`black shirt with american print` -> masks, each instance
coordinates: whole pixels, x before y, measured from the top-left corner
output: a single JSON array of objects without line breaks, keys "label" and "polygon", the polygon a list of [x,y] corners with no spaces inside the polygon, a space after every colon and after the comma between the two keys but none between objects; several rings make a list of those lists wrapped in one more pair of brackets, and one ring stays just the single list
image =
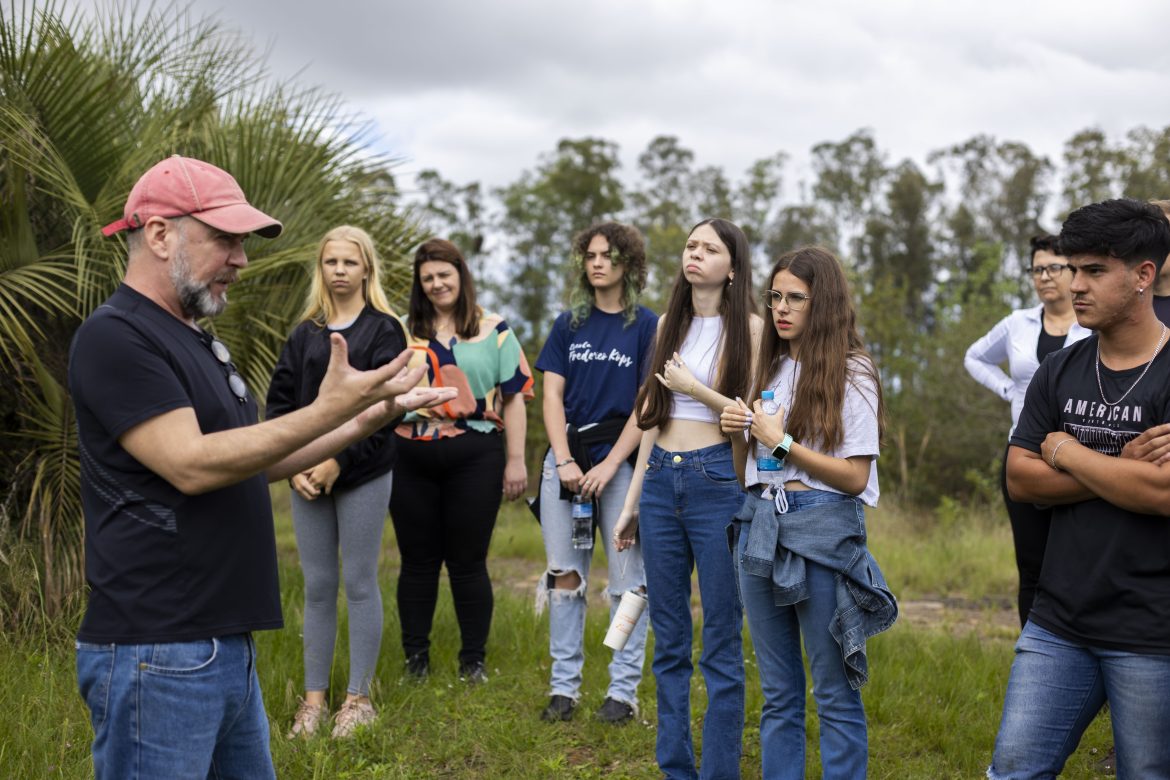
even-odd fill
[{"label": "black shirt with american print", "polygon": [[[1170,654],[1170,516],[1145,515],[1123,509],[1101,499],[1054,506],[1044,562],[1030,619],[1047,630],[1080,644],[1140,653]],[[1097,334],[1048,356],[1032,379],[1011,444],[1038,453],[1048,432],[1063,431],[1072,435],[1082,444],[1109,457],[1118,457],[1124,445],[1150,427],[1170,421],[1170,347],[1161,351],[1137,385],[1145,364],[1121,372],[1099,367],[1104,396],[1112,401],[1125,396],[1119,403],[1105,404],[1097,384]]]}]

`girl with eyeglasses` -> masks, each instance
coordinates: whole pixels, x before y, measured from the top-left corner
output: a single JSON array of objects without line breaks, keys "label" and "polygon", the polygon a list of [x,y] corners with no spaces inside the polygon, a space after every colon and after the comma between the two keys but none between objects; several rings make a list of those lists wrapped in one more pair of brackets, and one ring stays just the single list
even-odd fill
[{"label": "girl with eyeglasses", "polygon": [[[304,582],[304,696],[288,736],[312,737],[329,716],[327,697],[336,636],[340,557],[348,610],[350,665],[346,696],[334,719],[332,737],[348,737],[358,727],[373,721],[376,715],[368,694],[380,648],[383,622],[381,593],[377,578],[377,566],[396,456],[392,423],[375,434],[348,447],[339,454],[290,479],[293,521]],[[406,349],[405,332],[388,303],[380,283],[380,261],[368,232],[357,227],[341,226],[328,231],[320,242],[305,310],[284,347],[269,386],[266,415],[270,419],[305,407],[314,400],[330,359],[330,335],[336,331],[345,337],[351,366],[364,370],[383,365]]]},{"label": "girl with eyeglasses", "polygon": [[[1031,238],[1031,264],[1025,272],[1032,280],[1041,303],[1037,306],[1016,310],[1003,319],[967,350],[964,364],[971,377],[1011,404],[1012,425],[1009,434],[1014,430],[1022,407],[1026,390],[1041,361],[1049,354],[1088,336],[1091,332],[1077,324],[1070,289],[1072,273],[1057,253],[1056,238],[1048,234]],[[1038,581],[1048,535],[1051,509],[1011,500],[1006,491],[1006,445],[1000,477],[1001,489],[1011,525],[1019,579],[1018,608],[1021,627],[1027,621]],[[999,367],[1005,362],[1009,365],[1007,374]]]},{"label": "girl with eyeglasses", "polygon": [[[820,755],[824,777],[864,780],[867,766],[867,726],[859,689],[868,679],[864,640],[894,624],[897,605],[866,545],[865,506],[876,506],[879,493],[876,465],[884,410],[878,373],[857,332],[855,312],[843,268],[829,250],[807,246],[782,255],[773,266],[764,299],[771,312],[771,324],[761,340],[752,387],[753,406],[738,398],[721,411],[721,430],[731,437],[737,468],[749,492],[735,519],[733,538],[738,583],[754,647],[764,698],[760,726],[763,778],[804,778],[806,690],[801,641],[808,655],[820,725]],[[769,413],[759,398],[766,391],[772,391],[779,410]]]},{"label": "girl with eyeglasses", "polygon": [[[646,575],[649,616],[656,637],[652,668],[657,682],[658,721],[656,754],[659,766],[668,778],[738,778],[744,713],[744,671],[741,636],[742,612],[735,585],[725,529],[744,497],[733,467],[730,445],[719,429],[718,411],[746,392],[750,381],[750,359],[764,323],[752,310],[750,246],[741,228],[726,220],[709,218],[690,230],[666,312],[660,319],[651,369],[658,372],[641,387],[635,406],[642,435],[637,462],[614,535],[617,550],[630,548],[639,533]],[[690,718],[692,658],[691,575],[697,566],[703,617],[701,667],[707,695],[700,771],[696,773]]]}]

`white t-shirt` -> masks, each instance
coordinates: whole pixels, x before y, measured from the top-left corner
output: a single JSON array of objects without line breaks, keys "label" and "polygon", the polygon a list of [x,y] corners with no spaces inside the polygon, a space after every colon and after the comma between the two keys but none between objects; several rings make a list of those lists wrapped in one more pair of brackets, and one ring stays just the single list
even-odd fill
[{"label": "white t-shirt", "polygon": [[[876,507],[879,495],[876,459],[879,453],[878,396],[876,387],[868,375],[858,370],[861,362],[853,358],[849,361],[851,372],[850,381],[846,382],[842,411],[843,439],[839,447],[827,452],[816,442],[798,442],[803,445],[833,457],[846,458],[857,456],[872,456],[869,477],[865,488],[857,497],[868,506]],[[763,479],[757,472],[755,453],[757,443],[753,438],[749,443],[745,478],[748,486],[774,481],[778,486],[795,479],[810,488],[840,493],[844,492],[818,480],[788,461],[774,477],[767,473]],[[800,363],[786,358],[766,389],[772,389],[779,404],[787,410],[792,408],[794,391],[800,375]]]},{"label": "white t-shirt", "polygon": [[[715,387],[719,350],[722,341],[723,325],[722,315],[710,317],[693,317],[686,336],[679,350],[679,354],[697,380],[711,389]],[[718,424],[718,415],[701,402],[684,393],[673,392],[671,419],[683,419]]]}]

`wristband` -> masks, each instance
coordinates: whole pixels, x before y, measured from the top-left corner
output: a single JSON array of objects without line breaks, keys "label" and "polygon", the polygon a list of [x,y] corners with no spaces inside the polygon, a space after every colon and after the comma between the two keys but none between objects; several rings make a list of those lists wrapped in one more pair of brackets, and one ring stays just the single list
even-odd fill
[{"label": "wristband", "polygon": [[786,433],[781,441],[772,451],[772,456],[782,464],[784,463],[789,453],[791,447],[794,442],[793,438],[790,433]]},{"label": "wristband", "polygon": [[1065,444],[1075,440],[1071,438],[1063,440],[1056,445],[1053,450],[1050,459],[1050,465],[1054,470],[1063,471],[1057,464],[1056,461],[1057,454],[1060,448]]},{"label": "wristband", "polygon": [[575,462],[575,458],[571,457],[571,456],[560,462],[556,463],[556,469],[564,466]]}]

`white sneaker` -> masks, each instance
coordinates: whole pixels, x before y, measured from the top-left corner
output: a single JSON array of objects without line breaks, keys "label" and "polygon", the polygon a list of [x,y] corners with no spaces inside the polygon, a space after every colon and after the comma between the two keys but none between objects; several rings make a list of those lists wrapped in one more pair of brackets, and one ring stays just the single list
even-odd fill
[{"label": "white sneaker", "polygon": [[334,727],[331,736],[335,738],[349,738],[357,728],[373,722],[376,718],[376,712],[368,701],[354,700],[344,704],[336,714]]},{"label": "white sneaker", "polygon": [[329,716],[327,705],[313,705],[300,698],[300,704],[294,718],[293,726],[287,736],[290,740],[297,737],[309,738],[314,735],[319,727]]}]

